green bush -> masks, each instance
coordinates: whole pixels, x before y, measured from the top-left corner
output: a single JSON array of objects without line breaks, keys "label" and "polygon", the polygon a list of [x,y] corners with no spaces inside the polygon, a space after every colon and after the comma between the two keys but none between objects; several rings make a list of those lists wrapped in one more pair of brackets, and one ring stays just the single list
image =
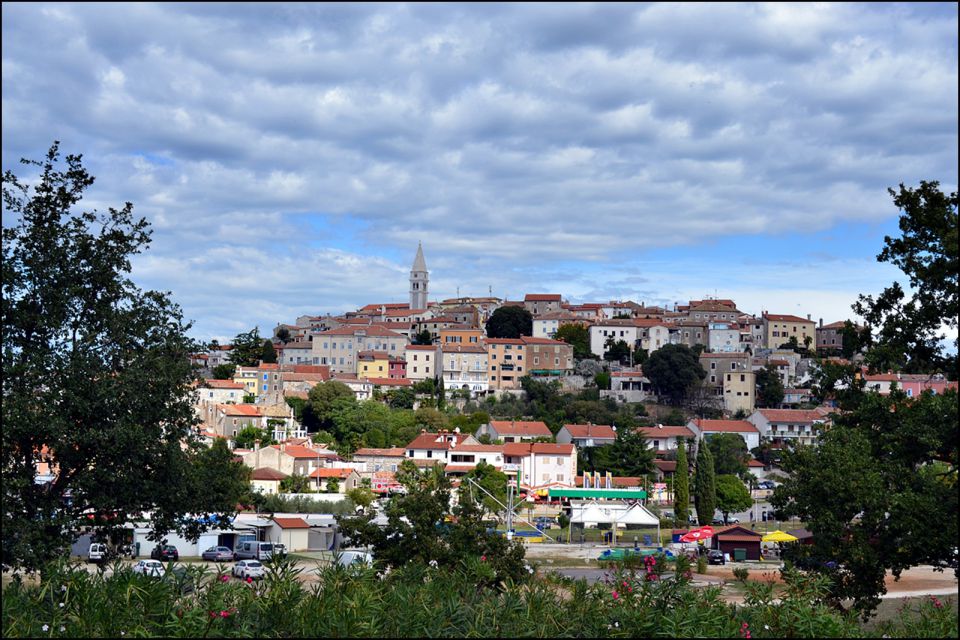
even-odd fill
[{"label": "green bush", "polygon": [[115,564],[113,575],[90,573],[80,565],[62,562],[47,568],[39,584],[29,585],[16,578],[3,589],[2,637],[512,637],[747,637],[750,630],[765,637],[852,637],[885,634],[895,637],[957,637],[957,614],[934,598],[871,631],[861,627],[853,616],[843,616],[825,604],[827,582],[821,576],[806,576],[793,571],[785,573],[786,589],[774,597],[772,584],[748,583],[744,606],[725,603],[718,587],[693,588],[684,573],[690,569],[678,558],[676,579],[663,580],[663,556],[643,560],[643,567],[620,567],[595,584],[552,575],[484,582],[493,572],[487,561],[471,556],[454,568],[414,562],[392,569],[382,565],[371,567],[318,567],[316,582],[303,582],[305,571],[286,558],[267,563],[267,577],[251,584],[229,577],[227,566],[192,566],[186,570],[196,589],[187,594],[175,580],[159,580],[133,574],[127,565]]},{"label": "green bush", "polygon": [[749,570],[744,567],[738,567],[733,569],[733,574],[736,579],[741,582],[745,582],[748,578],[749,574]]}]

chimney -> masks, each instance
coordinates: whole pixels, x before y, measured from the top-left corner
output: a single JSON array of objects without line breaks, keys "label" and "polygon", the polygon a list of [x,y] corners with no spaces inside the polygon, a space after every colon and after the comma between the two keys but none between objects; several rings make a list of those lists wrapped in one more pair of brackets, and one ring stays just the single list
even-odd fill
[{"label": "chimney", "polygon": [[822,328],[823,326],[823,318],[820,318],[819,321],[819,327]]},{"label": "chimney", "polygon": [[809,312],[807,315],[807,319],[808,321],[811,320],[811,315]]}]

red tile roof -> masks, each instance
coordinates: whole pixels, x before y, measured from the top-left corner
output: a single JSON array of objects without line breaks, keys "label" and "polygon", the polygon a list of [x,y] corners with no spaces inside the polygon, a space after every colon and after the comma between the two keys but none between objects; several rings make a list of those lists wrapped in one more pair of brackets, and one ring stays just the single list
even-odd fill
[{"label": "red tile roof", "polygon": [[[283,451],[285,454],[297,459],[316,459],[319,457],[325,458],[334,457],[338,457],[337,452],[326,449],[317,449],[296,445],[286,445]],[[281,445],[271,445],[272,448],[279,449]]]},{"label": "red tile roof", "polygon": [[391,379],[387,378],[367,378],[366,380],[370,383],[376,386],[389,386],[404,387],[413,385],[413,383],[410,379],[402,378]]},{"label": "red tile roof", "polygon": [[318,336],[353,336],[357,335],[361,332],[365,332],[366,336],[379,337],[385,337],[404,338],[405,336],[394,331],[374,325],[359,327],[341,327],[316,334]]},{"label": "red tile roof", "polygon": [[432,433],[422,433],[407,445],[404,449],[446,450],[450,449],[451,439],[452,437],[458,446],[471,435],[462,433],[457,434],[452,432]]},{"label": "red tile roof", "polygon": [[563,426],[573,438],[599,438],[616,439],[616,433],[610,425],[574,424],[567,424]]},{"label": "red tile roof", "polygon": [[287,474],[286,474],[274,469],[265,467],[254,469],[251,475],[251,479],[263,481],[278,481],[287,478]]},{"label": "red tile roof", "polygon": [[201,386],[214,389],[239,389],[241,390],[245,388],[244,384],[236,383],[231,380],[207,379],[201,383]]},{"label": "red tile roof", "polygon": [[673,473],[676,469],[676,461],[672,461],[655,459],[653,462],[656,467],[662,472],[667,473]]},{"label": "red tile roof", "polygon": [[312,478],[335,478],[344,479],[354,472],[354,469],[348,468],[317,468],[308,476]]},{"label": "red tile roof", "polygon": [[637,427],[647,439],[676,437],[693,438],[694,434],[685,426],[675,426],[661,425],[663,426],[641,427]]},{"label": "red tile roof", "polygon": [[435,351],[439,345],[406,345],[406,350],[429,351]]},{"label": "red tile roof", "polygon": [[503,445],[504,455],[523,457],[530,455],[532,453],[536,454],[559,455],[570,455],[574,453],[575,449],[574,445],[570,444],[540,443],[506,443]]},{"label": "red tile roof", "polygon": [[274,522],[283,529],[309,529],[310,525],[301,518],[295,518],[275,517]]},{"label": "red tile roof", "polygon": [[488,338],[485,342],[489,345],[522,345],[524,344],[522,339],[495,338]]},{"label": "red tile roof", "polygon": [[521,339],[523,343],[533,345],[563,346],[571,346],[567,343],[562,341],[544,338],[522,336]]},{"label": "red tile roof", "polygon": [[769,422],[780,423],[786,422],[789,423],[811,423],[817,421],[822,421],[823,416],[815,410],[787,409],[761,409],[760,412]]},{"label": "red tile roof", "polygon": [[559,302],[561,299],[561,294],[526,294],[524,301],[555,301]]},{"label": "red tile roof", "polygon": [[503,453],[503,445],[487,445],[479,444],[477,445],[461,445],[455,448],[455,451],[463,452],[464,451],[468,452],[487,453]]},{"label": "red tile roof", "polygon": [[406,450],[402,448],[362,448],[356,450],[353,455],[354,457],[358,456],[397,457],[405,457]]},{"label": "red tile roof", "polygon": [[495,429],[498,435],[542,436],[551,437],[553,434],[543,421],[490,421],[491,428]]},{"label": "red tile roof", "polygon": [[221,411],[227,416],[248,417],[259,417],[262,415],[259,407],[254,405],[246,404],[218,404],[217,407]]},{"label": "red tile roof", "polygon": [[756,426],[745,420],[722,420],[696,419],[692,422],[702,431],[711,432],[737,432],[758,433]]},{"label": "red tile roof", "polygon": [[785,322],[804,323],[815,324],[812,320],[788,314],[774,314],[764,313],[762,316],[768,320]]}]

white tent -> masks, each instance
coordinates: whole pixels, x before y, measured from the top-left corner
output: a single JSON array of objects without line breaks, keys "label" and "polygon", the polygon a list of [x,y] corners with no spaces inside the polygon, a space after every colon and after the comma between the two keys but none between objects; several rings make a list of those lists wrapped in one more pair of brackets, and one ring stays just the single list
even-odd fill
[{"label": "white tent", "polygon": [[587,526],[603,523],[610,523],[615,528],[621,525],[635,525],[656,526],[658,530],[657,544],[660,545],[660,519],[639,503],[629,504],[621,502],[600,504],[596,501],[571,505],[571,525],[575,523]]}]

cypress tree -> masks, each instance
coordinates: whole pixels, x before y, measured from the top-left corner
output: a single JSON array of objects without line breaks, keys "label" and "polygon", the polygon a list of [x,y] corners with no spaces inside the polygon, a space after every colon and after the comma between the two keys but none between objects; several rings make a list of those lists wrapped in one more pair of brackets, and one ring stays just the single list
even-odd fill
[{"label": "cypress tree", "polygon": [[263,341],[260,360],[264,363],[277,363],[277,356],[276,351],[271,340],[267,339]]},{"label": "cypress tree", "polygon": [[674,510],[677,526],[687,526],[689,519],[689,470],[686,451],[686,443],[682,440],[678,445],[676,464],[676,468],[674,476]]},{"label": "cypress tree", "polygon": [[714,462],[708,446],[701,444],[698,449],[694,479],[694,499],[697,512],[697,516],[700,526],[712,524],[716,506],[716,488]]}]

